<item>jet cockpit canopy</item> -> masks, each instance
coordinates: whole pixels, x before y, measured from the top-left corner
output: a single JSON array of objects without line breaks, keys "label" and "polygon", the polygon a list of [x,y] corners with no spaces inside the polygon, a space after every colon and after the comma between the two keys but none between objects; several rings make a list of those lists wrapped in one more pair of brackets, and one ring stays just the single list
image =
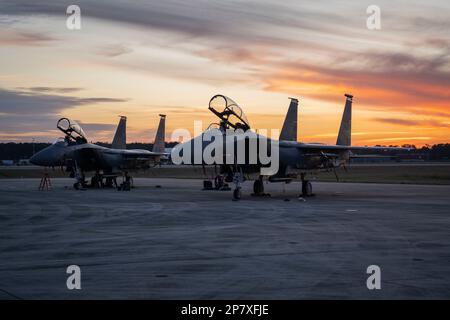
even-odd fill
[{"label": "jet cockpit canopy", "polygon": [[86,143],[87,139],[86,135],[81,127],[76,121],[68,119],[69,118],[62,118],[58,120],[57,124],[57,128],[66,134],[66,138],[73,140],[74,142],[81,143]]},{"label": "jet cockpit canopy", "polygon": [[232,99],[227,97],[223,95],[216,95],[212,97],[209,103],[209,110],[215,114],[221,121],[221,125],[226,129],[230,127],[234,129],[241,129],[245,131],[250,129],[250,126],[246,116],[242,109]]}]

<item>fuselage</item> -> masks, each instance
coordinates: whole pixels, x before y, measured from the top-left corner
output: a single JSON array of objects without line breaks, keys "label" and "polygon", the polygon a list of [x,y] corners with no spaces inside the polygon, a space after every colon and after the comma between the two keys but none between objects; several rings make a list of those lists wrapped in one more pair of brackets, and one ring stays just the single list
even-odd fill
[{"label": "fuselage", "polygon": [[148,168],[150,158],[156,160],[157,156],[153,157],[154,153],[146,150],[132,150],[112,149],[89,143],[77,144],[71,144],[66,141],[58,141],[34,155],[30,160],[31,163],[41,166],[52,167],[63,166],[76,167],[84,171],[101,171],[110,172],[124,170],[128,170]]},{"label": "fuselage", "polygon": [[[270,161],[277,161],[277,171],[269,175],[283,177],[290,173],[299,173],[312,170],[328,169],[328,168],[339,165],[339,156],[331,158],[326,156],[322,152],[314,150],[307,150],[300,148],[298,142],[281,141],[273,140],[254,132],[225,134],[220,136],[216,133],[215,138],[211,139],[207,135],[210,133],[205,133],[175,147],[173,152],[181,154],[182,162],[176,164],[220,165],[224,168],[238,166],[246,173],[255,173],[260,171],[261,167],[270,167]],[[216,151],[212,152],[213,157],[209,157],[210,152],[214,144],[217,146]],[[172,152],[172,159],[176,158]]]}]

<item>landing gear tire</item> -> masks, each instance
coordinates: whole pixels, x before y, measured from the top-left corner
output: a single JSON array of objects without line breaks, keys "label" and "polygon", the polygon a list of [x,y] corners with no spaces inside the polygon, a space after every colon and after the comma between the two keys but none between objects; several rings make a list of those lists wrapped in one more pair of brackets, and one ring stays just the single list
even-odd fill
[{"label": "landing gear tire", "polygon": [[220,175],[217,175],[214,180],[214,188],[217,190],[221,189],[224,185],[224,177]]},{"label": "landing gear tire", "polygon": [[241,185],[245,180],[242,170],[242,168],[240,168],[236,167],[233,173],[233,182],[235,186],[235,188],[233,192],[233,201],[236,201],[241,199]]},{"label": "landing gear tire", "polygon": [[309,197],[313,195],[312,190],[312,185],[310,181],[302,181],[302,196],[304,196]]},{"label": "landing gear tire", "polygon": [[233,200],[236,201],[241,199],[241,188],[239,187],[235,189],[234,188],[233,195]]},{"label": "landing gear tire", "polygon": [[109,177],[106,178],[105,187],[108,188],[113,188],[113,182],[114,184],[113,178]]},{"label": "landing gear tire", "polygon": [[93,176],[91,179],[91,187],[94,188],[100,188],[100,185],[99,180],[97,176]]},{"label": "landing gear tire", "polygon": [[258,179],[254,181],[253,188],[254,195],[262,195],[264,192],[264,185],[262,180]]}]

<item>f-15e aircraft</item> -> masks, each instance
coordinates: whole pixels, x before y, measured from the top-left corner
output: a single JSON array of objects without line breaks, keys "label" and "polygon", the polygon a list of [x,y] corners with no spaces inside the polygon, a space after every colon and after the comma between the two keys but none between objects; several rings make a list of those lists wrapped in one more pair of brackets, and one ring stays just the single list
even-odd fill
[{"label": "f-15e aircraft", "polygon": [[[363,151],[379,152],[386,151],[405,151],[405,148],[380,147],[365,147],[351,146],[351,125],[352,103],[353,96],[345,93],[346,101],[338,135],[336,145],[297,142],[297,130],[298,100],[292,97],[280,135],[276,152],[279,159],[278,172],[268,175],[261,175],[254,181],[253,190],[255,195],[264,195],[264,184],[262,180],[266,179],[270,182],[281,182],[288,183],[295,179],[300,179],[302,183],[302,196],[312,196],[312,185],[306,176],[321,171],[329,171],[341,166],[345,166],[351,157],[358,157],[352,152]],[[251,152],[257,153],[255,149],[248,148],[248,142],[250,138],[243,133],[251,129],[250,125],[242,109],[231,99],[222,95],[216,95],[210,100],[209,109],[220,119],[220,123],[215,124],[222,133],[223,139],[225,145],[223,153],[224,160],[220,162],[220,174],[215,178],[216,189],[220,189],[224,182],[235,182],[235,188],[233,192],[233,197],[236,201],[241,198],[241,189],[240,184],[251,174],[259,173],[264,165],[259,162],[250,164]],[[187,151],[190,155],[189,164],[193,163],[196,153],[203,152],[214,140],[203,138],[208,130],[202,134],[186,142],[175,147],[172,152],[172,160],[177,153],[182,158],[183,153]],[[236,155],[239,151],[234,152],[234,162],[224,161],[229,154],[228,148],[231,144],[236,145],[237,141],[247,139],[245,150],[244,162],[238,162]],[[261,138],[269,139],[255,132],[252,137],[256,140]],[[240,132],[227,129],[243,129]],[[202,160],[204,164],[211,164]],[[200,146],[201,150],[194,148]]]},{"label": "f-15e aircraft", "polygon": [[112,144],[112,149],[94,144],[88,142],[85,132],[77,122],[66,118],[61,118],[57,123],[57,128],[65,134],[65,137],[57,139],[52,145],[40,151],[31,158],[30,162],[36,165],[50,167],[65,166],[71,177],[76,178],[76,182],[73,186],[77,189],[87,186],[85,179],[85,173],[91,171],[96,173],[91,180],[91,185],[95,187],[111,186],[116,183],[116,177],[123,173],[129,181],[129,171],[149,168],[159,163],[161,158],[167,155],[165,152],[165,115],[161,114],[158,128],[152,151],[138,149],[130,150],[126,150],[126,117],[121,116]]}]

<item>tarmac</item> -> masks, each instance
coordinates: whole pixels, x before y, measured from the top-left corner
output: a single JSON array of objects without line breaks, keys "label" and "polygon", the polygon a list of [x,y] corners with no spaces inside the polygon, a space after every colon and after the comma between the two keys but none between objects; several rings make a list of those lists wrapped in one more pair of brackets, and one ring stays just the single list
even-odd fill
[{"label": "tarmac", "polygon": [[[38,191],[39,179],[0,179],[0,299],[413,299],[450,298],[450,186],[313,182],[315,197],[299,199],[300,183],[264,185],[272,197],[251,197],[252,182],[245,182],[242,201],[232,201],[231,191],[202,191],[201,180],[179,179],[143,179],[135,179],[136,187],[129,192],[106,189],[72,190],[72,179],[53,179],[51,191]],[[81,290],[68,290],[66,267],[77,264],[81,269]],[[381,271],[381,290],[369,290],[366,285],[369,265],[378,265]]]}]

